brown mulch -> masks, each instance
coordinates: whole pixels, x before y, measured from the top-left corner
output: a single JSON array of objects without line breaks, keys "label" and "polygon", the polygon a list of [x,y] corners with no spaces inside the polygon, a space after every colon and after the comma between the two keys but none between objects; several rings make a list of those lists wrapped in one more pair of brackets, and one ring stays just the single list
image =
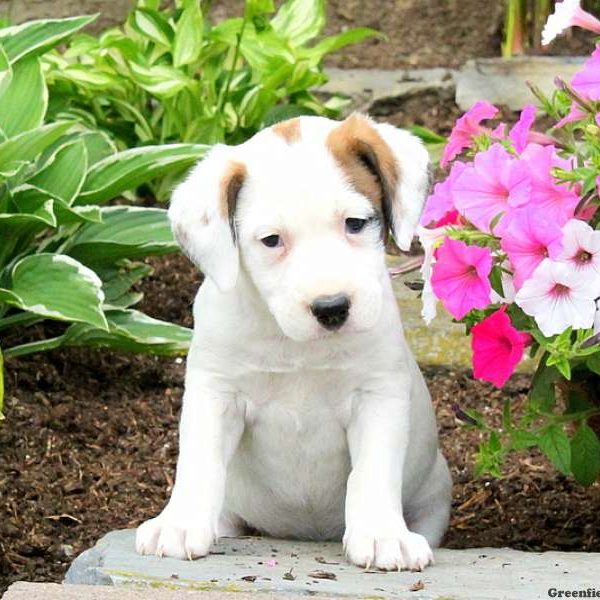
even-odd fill
[{"label": "brown mulch", "polygon": [[[7,362],[6,420],[0,428],[0,591],[14,580],[60,581],[73,556],[91,545],[105,533],[115,528],[133,527],[162,509],[172,485],[177,451],[177,429],[184,369],[181,359],[125,355],[81,349],[64,349]],[[517,411],[526,394],[529,376],[517,375],[503,392],[473,380],[469,373],[436,368],[425,370],[437,411],[442,443],[454,474],[454,511],[446,545],[455,548],[507,545],[526,550],[579,550],[600,551],[600,486],[584,489],[555,471],[536,453],[509,458],[502,479],[473,476],[473,456],[479,442],[479,432],[466,429],[454,419],[452,404],[481,409],[494,421],[499,421],[503,398],[510,397]],[[184,257],[166,257],[152,261],[157,271],[145,287],[144,308],[156,315],[188,324],[198,276]]]}]

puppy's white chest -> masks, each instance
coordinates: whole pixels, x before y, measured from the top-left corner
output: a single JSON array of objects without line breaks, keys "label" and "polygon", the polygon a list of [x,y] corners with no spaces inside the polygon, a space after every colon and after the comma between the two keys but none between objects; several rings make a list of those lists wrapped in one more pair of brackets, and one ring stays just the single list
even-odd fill
[{"label": "puppy's white chest", "polygon": [[[347,478],[350,471],[350,463],[344,424],[349,413],[352,394],[351,386],[340,382],[340,373],[314,373],[263,375],[244,387],[241,399],[246,404],[246,425],[243,438],[229,468],[226,505],[247,521],[273,535],[296,528],[300,537],[339,537],[343,528],[343,505]],[[253,502],[252,498],[261,498],[261,503]],[[273,529],[274,524],[281,528],[281,532]],[[273,511],[277,512],[278,518],[273,520]]]}]

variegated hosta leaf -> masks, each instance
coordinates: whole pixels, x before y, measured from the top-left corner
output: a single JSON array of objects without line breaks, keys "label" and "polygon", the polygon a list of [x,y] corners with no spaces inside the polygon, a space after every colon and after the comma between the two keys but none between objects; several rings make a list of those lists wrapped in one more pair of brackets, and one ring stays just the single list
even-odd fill
[{"label": "variegated hosta leaf", "polygon": [[68,243],[64,251],[87,265],[106,265],[123,258],[136,258],[173,252],[178,248],[172,234],[165,209],[124,206],[102,208],[101,214],[103,222],[99,224],[87,224],[81,227]]},{"label": "variegated hosta leaf", "polygon": [[35,57],[29,57],[19,61],[12,66],[12,77],[9,84],[5,86],[0,95],[0,128],[8,139],[21,133],[35,129],[43,124],[48,102],[48,92],[39,60]]},{"label": "variegated hosta leaf", "polygon": [[49,253],[30,255],[17,262],[11,271],[9,287],[0,290],[0,301],[50,319],[87,323],[101,329],[109,329],[102,308],[104,297],[101,279],[90,269],[69,256]]},{"label": "variegated hosta leaf", "polygon": [[0,95],[9,84],[11,80],[12,76],[12,69],[9,61],[4,50],[2,45],[0,43]]},{"label": "variegated hosta leaf", "polygon": [[65,335],[65,345],[85,345],[95,347],[108,347],[131,352],[146,352],[165,355],[178,355],[185,354],[189,348],[192,336],[192,330],[177,325],[154,319],[138,311],[129,310],[108,310],[106,314],[109,325],[109,331],[105,331],[82,324],[78,324],[71,326]]},{"label": "variegated hosta leaf", "polygon": [[138,302],[142,298],[143,294],[131,291],[131,287],[145,277],[152,273],[152,267],[143,263],[127,261],[125,260],[118,265],[112,265],[105,267],[96,268],[96,272],[103,281],[103,288],[105,295],[105,301],[104,305],[105,309],[116,308],[127,308]]},{"label": "variegated hosta leaf", "polygon": [[127,150],[108,157],[94,165],[90,170],[82,191],[75,203],[80,204],[102,203],[114,198],[126,191],[132,190],[142,184],[171,172],[189,167],[205,155],[209,147],[201,144],[173,144],[161,146],[149,146]]},{"label": "variegated hosta leaf", "polygon": [[30,21],[20,25],[0,29],[0,42],[3,46],[9,61],[13,63],[27,56],[38,56],[59,44],[72,34],[93,21],[98,15],[58,19],[46,19]]}]

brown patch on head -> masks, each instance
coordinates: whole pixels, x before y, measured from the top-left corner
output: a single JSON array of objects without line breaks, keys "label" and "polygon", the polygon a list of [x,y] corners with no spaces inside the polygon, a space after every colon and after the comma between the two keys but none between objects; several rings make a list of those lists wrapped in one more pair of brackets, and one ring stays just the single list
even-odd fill
[{"label": "brown patch on head", "polygon": [[326,140],[326,145],[345,175],[349,183],[360,193],[370,199],[376,209],[382,213],[384,218],[384,239],[387,240],[388,230],[392,224],[392,214],[391,205],[399,177],[399,166],[390,148],[377,131],[371,124],[368,119],[358,114],[353,114],[331,131]]},{"label": "brown patch on head", "polygon": [[276,124],[272,128],[273,133],[283,138],[290,145],[299,141],[301,137],[300,124],[299,118],[293,118]]},{"label": "brown patch on head", "polygon": [[219,212],[222,218],[228,220],[234,241],[236,240],[235,223],[234,222],[238,196],[241,189],[247,176],[247,171],[246,166],[242,163],[233,161],[229,161],[220,183]]}]

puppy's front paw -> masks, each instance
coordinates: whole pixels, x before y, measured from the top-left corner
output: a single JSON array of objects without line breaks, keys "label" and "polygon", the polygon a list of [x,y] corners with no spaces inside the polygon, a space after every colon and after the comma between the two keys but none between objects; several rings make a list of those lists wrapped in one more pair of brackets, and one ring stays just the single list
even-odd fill
[{"label": "puppy's front paw", "polygon": [[214,531],[201,520],[187,519],[164,512],[157,517],[149,520],[138,527],[136,534],[136,551],[141,555],[154,554],[161,557],[170,557],[191,560],[206,556],[215,538]]},{"label": "puppy's front paw", "polygon": [[355,565],[368,569],[372,567],[387,571],[394,570],[405,570],[420,571],[433,562],[433,554],[426,539],[421,535],[405,529],[394,531],[393,527],[376,533],[361,529],[347,528],[344,538],[344,547],[348,560]]}]

